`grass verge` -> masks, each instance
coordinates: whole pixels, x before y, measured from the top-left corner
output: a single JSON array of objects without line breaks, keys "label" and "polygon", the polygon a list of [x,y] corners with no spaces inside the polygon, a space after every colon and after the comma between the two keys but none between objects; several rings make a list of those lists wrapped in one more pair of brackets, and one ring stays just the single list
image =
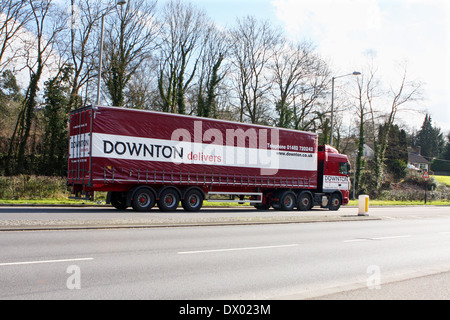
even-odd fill
[{"label": "grass verge", "polygon": [[[384,200],[371,200],[370,198],[369,202],[369,206],[412,206],[423,205],[444,206],[450,206],[450,201],[440,200],[427,201],[427,204],[424,203],[424,201],[406,201]],[[352,206],[358,206],[358,200],[350,200],[349,204],[347,205]]]},{"label": "grass verge", "polygon": [[[63,199],[20,199],[18,200],[0,200],[0,205],[50,205],[54,206],[61,205],[106,205],[104,200],[95,201],[91,201]],[[410,206],[425,205],[423,201],[400,201],[378,200],[370,200],[369,203],[370,206]],[[235,203],[219,202],[211,202],[205,201],[203,206],[214,207],[250,207],[250,203],[239,204]],[[426,205],[431,206],[450,206],[450,201],[437,201],[428,201]],[[358,200],[350,200],[348,206],[358,206]]]},{"label": "grass verge", "polygon": [[450,176],[442,176],[432,175],[433,178],[441,184],[443,184],[447,186],[448,187],[450,187]]}]

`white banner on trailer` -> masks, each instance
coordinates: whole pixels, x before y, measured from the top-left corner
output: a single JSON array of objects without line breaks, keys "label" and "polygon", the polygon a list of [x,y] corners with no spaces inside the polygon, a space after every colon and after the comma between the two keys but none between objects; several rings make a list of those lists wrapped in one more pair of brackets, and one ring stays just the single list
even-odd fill
[{"label": "white banner on trailer", "polygon": [[[92,138],[92,156],[97,157],[132,160],[170,162],[177,164],[191,164],[225,166],[233,166],[249,168],[274,169],[312,171],[317,171],[317,154],[315,153],[283,150],[284,146],[277,146],[277,150],[270,150],[262,148],[249,148],[192,142],[157,139],[127,136],[93,133]],[[71,159],[80,153],[75,148],[81,144],[75,144],[73,151],[71,147]],[[75,136],[70,139],[76,142],[80,140]]]}]

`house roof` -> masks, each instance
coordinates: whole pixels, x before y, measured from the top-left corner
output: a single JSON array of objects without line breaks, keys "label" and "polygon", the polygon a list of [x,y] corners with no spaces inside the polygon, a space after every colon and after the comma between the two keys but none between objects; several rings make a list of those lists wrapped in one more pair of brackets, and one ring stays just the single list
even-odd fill
[{"label": "house roof", "polygon": [[411,163],[417,163],[432,164],[422,156],[418,154],[413,152],[409,152],[408,155],[408,161]]}]

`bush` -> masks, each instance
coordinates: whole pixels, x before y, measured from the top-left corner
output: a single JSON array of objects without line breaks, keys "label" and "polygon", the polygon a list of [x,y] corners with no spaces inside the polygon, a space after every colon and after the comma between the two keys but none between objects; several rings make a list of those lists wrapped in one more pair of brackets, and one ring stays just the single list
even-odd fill
[{"label": "bush", "polygon": [[27,199],[43,199],[47,198],[58,199],[63,199],[68,197],[69,193],[66,186],[66,179],[59,177],[52,177],[28,175],[21,175],[17,176],[9,176],[11,177],[0,176],[0,198],[8,200]]},{"label": "bush", "polygon": [[393,159],[395,160],[390,161],[389,168],[391,173],[392,173],[395,180],[396,181],[398,181],[406,177],[407,173],[407,165],[403,160],[397,159]]},{"label": "bush", "polygon": [[431,176],[427,182],[423,179],[422,174],[421,172],[417,172],[413,171],[415,172],[409,172],[406,177],[404,181],[404,183],[406,183],[417,186],[423,189],[424,190],[425,189],[425,185],[427,185],[427,190],[435,190],[439,185],[438,181],[432,177]]},{"label": "bush", "polygon": [[431,169],[432,171],[441,172],[450,172],[450,162],[446,161],[447,160],[433,159],[431,165]]}]

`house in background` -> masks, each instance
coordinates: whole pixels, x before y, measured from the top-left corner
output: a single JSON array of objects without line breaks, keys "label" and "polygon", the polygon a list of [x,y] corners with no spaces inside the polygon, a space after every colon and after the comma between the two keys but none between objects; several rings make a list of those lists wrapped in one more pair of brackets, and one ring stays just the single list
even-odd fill
[{"label": "house in background", "polygon": [[[420,146],[417,151],[414,150],[410,147],[408,147],[408,159],[407,168],[418,171],[430,171],[431,162],[429,161],[421,155]],[[365,143],[363,151],[363,158],[367,160],[373,159],[375,154],[373,149],[373,145],[370,143]],[[356,157],[357,151],[353,151],[355,152],[351,153],[352,157]]]},{"label": "house in background", "polygon": [[418,152],[416,152],[409,150],[408,155],[408,162],[407,167],[410,169],[424,171],[429,171],[430,169],[431,162],[424,158],[420,153],[420,148]]},{"label": "house in background", "polygon": [[363,158],[368,159],[373,159],[374,157],[374,153],[373,146],[368,144],[364,144],[363,154]]}]

